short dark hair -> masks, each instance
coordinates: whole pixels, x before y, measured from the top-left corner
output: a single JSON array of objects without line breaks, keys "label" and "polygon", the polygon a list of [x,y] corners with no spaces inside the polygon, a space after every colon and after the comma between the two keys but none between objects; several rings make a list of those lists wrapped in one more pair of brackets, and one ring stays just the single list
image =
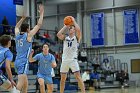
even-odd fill
[{"label": "short dark hair", "polygon": [[42,49],[44,45],[48,45],[48,48],[50,44],[49,43],[45,43],[42,45]]},{"label": "short dark hair", "polygon": [[27,32],[27,29],[29,29],[29,24],[25,24],[27,23],[21,25],[21,32]]},{"label": "short dark hair", "polygon": [[0,38],[0,42],[1,46],[7,46],[9,41],[11,41],[11,36],[9,35],[2,35]]}]

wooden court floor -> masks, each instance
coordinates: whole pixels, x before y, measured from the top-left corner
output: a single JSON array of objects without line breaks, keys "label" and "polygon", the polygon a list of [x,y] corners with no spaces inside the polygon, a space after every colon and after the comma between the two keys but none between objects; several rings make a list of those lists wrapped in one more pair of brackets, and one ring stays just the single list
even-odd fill
[{"label": "wooden court floor", "polygon": [[[106,89],[96,90],[94,91],[93,89],[85,91],[87,92],[85,93],[140,93],[140,87],[138,88],[124,88],[110,89]],[[72,91],[65,91],[65,93],[82,93],[79,91],[80,92]]]}]

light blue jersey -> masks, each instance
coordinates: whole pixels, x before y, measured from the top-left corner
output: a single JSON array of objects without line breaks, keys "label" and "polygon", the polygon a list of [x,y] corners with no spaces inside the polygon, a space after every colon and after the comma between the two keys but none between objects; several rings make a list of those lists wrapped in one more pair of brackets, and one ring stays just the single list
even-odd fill
[{"label": "light blue jersey", "polygon": [[5,61],[6,60],[12,61],[13,57],[13,55],[9,49],[10,48],[5,48],[1,46],[0,47],[0,68]]},{"label": "light blue jersey", "polygon": [[29,62],[28,61],[29,55],[31,51],[32,47],[32,42],[28,42],[27,40],[28,34],[27,33],[21,34],[20,32],[17,36],[16,34],[16,40],[15,38],[16,46],[16,50],[17,54],[15,62],[15,67],[17,71],[18,74],[28,74]]},{"label": "light blue jersey", "polygon": [[39,63],[38,72],[40,74],[51,76],[52,68],[52,64],[51,66],[52,62],[55,62],[55,57],[51,54],[50,53],[47,55],[42,54],[44,53],[40,53],[36,55],[35,54],[34,60],[38,60],[39,61],[38,65]]},{"label": "light blue jersey", "polygon": [[26,59],[27,58],[28,59],[30,52],[32,48],[32,43],[27,41],[27,38],[28,34],[26,33],[22,34],[18,33],[20,34],[16,35],[16,41],[15,39],[16,43],[16,53],[17,51],[16,61],[18,59],[25,58]]},{"label": "light blue jersey", "polygon": [[[1,46],[0,47],[0,68],[2,65],[2,63],[3,65],[6,60],[12,61],[13,57],[13,55],[9,49],[10,48],[5,48]],[[0,69],[0,86],[4,84],[4,81],[8,79],[7,77],[3,75],[2,71]]]}]

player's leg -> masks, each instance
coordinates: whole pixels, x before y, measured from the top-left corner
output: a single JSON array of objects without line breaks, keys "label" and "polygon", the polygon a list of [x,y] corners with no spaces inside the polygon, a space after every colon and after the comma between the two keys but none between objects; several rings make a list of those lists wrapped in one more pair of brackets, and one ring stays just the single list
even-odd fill
[{"label": "player's leg", "polygon": [[[15,68],[17,69],[18,77],[18,81],[17,86],[16,86],[19,91],[23,90],[22,91],[22,93],[27,93],[28,87],[28,80],[27,76],[28,70],[28,63],[27,59],[22,59],[20,60],[16,60]],[[25,63],[26,63],[26,64],[25,65]]]},{"label": "player's leg", "polygon": [[0,87],[4,89],[9,91],[11,93],[19,93],[21,92],[17,90],[15,86],[13,88],[11,84],[11,83],[5,76],[1,74],[0,77]]},{"label": "player's leg", "polygon": [[22,75],[18,75],[18,80],[16,88],[17,86],[17,90],[21,91],[22,87],[24,83],[23,84],[23,79]]},{"label": "player's leg", "polygon": [[12,87],[10,82],[4,75],[0,75],[0,87],[6,90],[11,90]]},{"label": "player's leg", "polygon": [[61,77],[60,86],[60,93],[64,93],[65,83],[67,77],[67,73],[61,73]]},{"label": "player's leg", "polygon": [[78,86],[79,86],[82,92],[83,93],[85,93],[85,88],[82,78],[81,78],[79,65],[76,59],[75,61],[73,61],[69,64],[71,69],[74,74],[75,77],[78,82]]},{"label": "player's leg", "polygon": [[44,76],[42,74],[38,73],[37,75],[39,86],[40,84],[40,91],[41,93],[45,93],[45,89],[44,80]]},{"label": "player's leg", "polygon": [[47,91],[48,89],[47,93],[53,93],[53,84],[47,84]]},{"label": "player's leg", "polygon": [[47,91],[48,89],[47,93],[53,93],[53,82],[51,74],[50,76],[45,76],[45,84],[47,84]]},{"label": "player's leg", "polygon": [[40,87],[40,91],[41,93],[45,93],[45,89],[44,80],[43,78],[39,78],[38,80]]},{"label": "player's leg", "polygon": [[27,93],[28,89],[28,79],[26,74],[24,74],[24,82],[22,90],[22,93]]},{"label": "player's leg", "polygon": [[60,70],[61,74],[60,87],[60,93],[64,93],[65,83],[67,77],[67,73],[69,69],[69,65],[68,67],[69,64],[65,62],[62,62]]},{"label": "player's leg", "polygon": [[48,89],[47,93],[53,93],[53,84],[47,84],[47,91]]},{"label": "player's leg", "polygon": [[82,79],[79,71],[78,72],[74,72],[74,75],[75,77],[78,82],[78,84],[82,92],[83,93],[85,93],[85,87]]},{"label": "player's leg", "polygon": [[[28,78],[27,80],[27,75],[23,74],[19,74],[21,75],[18,75],[18,82],[16,88],[17,86],[17,90],[21,91],[23,89],[23,93],[27,93],[27,88],[26,90],[25,86],[27,86]],[[25,87],[23,87],[23,86],[24,86]],[[25,89],[25,90],[24,91],[24,89]]]}]

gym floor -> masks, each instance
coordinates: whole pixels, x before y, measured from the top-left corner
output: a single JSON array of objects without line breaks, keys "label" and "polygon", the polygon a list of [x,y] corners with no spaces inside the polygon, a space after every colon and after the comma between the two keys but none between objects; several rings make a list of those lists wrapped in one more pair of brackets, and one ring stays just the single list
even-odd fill
[{"label": "gym floor", "polygon": [[[140,93],[140,88],[120,88],[116,89],[103,89],[94,91],[93,89],[86,91],[86,93]],[[70,91],[65,91],[65,93],[82,93],[79,91],[80,92],[76,92],[72,91],[74,92]],[[59,93],[58,91],[57,93]]]}]

